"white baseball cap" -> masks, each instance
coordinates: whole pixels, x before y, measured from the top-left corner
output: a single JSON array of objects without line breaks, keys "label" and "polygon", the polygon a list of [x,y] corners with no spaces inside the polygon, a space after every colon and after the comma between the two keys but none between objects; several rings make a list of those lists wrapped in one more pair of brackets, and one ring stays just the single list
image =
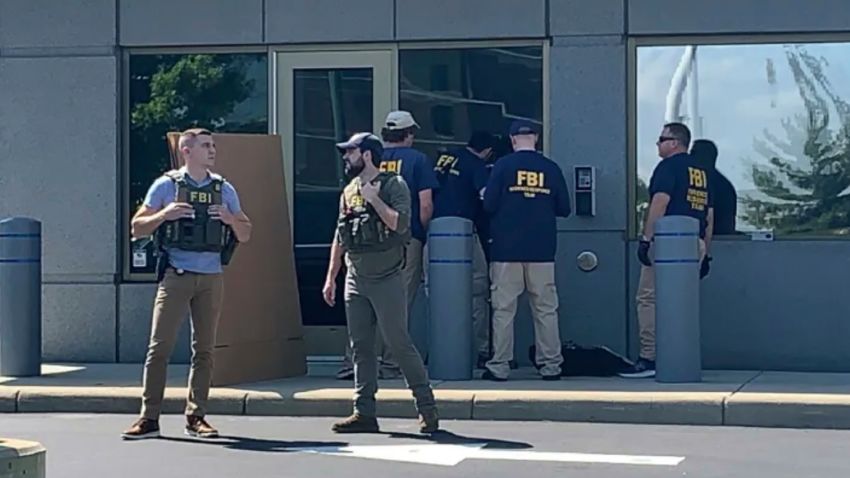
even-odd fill
[{"label": "white baseball cap", "polygon": [[392,111],[387,116],[385,122],[385,127],[390,130],[400,130],[412,127],[420,128],[414,119],[411,113],[404,111]]}]

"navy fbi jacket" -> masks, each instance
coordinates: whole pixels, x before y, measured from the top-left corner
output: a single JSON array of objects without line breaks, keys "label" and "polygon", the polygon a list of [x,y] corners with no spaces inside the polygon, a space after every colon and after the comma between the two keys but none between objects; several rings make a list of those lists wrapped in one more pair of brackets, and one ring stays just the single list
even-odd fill
[{"label": "navy fbi jacket", "polygon": [[486,186],[489,173],[484,161],[464,147],[453,150],[440,156],[434,167],[434,171],[440,184],[439,190],[436,191],[434,199],[434,218],[453,216],[465,218],[474,222],[480,213],[481,207],[481,200],[480,191]]},{"label": "navy fbi jacket", "polygon": [[490,260],[494,262],[554,262],[557,238],[556,217],[568,217],[571,213],[570,197],[563,172],[555,162],[535,151],[522,150],[508,155],[498,160],[494,166],[484,196],[484,208],[490,217]]}]

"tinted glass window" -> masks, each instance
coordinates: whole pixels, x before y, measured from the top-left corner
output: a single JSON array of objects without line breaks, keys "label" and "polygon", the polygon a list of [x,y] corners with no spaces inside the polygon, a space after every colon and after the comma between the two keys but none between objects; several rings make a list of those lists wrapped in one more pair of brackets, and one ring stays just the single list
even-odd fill
[{"label": "tinted glass window", "polygon": [[[715,202],[718,234],[739,234],[755,230],[772,230],[779,235],[809,235],[834,236],[850,234],[850,67],[849,46],[845,43],[698,45],[692,53],[686,46],[639,48],[637,70],[637,192],[638,223],[641,228],[648,201],[646,186],[659,158],[655,144],[664,122],[673,119],[684,122],[692,129],[695,139],[704,138],[714,141],[718,150]],[[690,75],[690,59],[696,56],[696,75]]]},{"label": "tinted glass window", "polygon": [[[403,50],[399,53],[400,69],[400,108],[411,112],[422,129],[418,133],[415,146],[433,159],[445,149],[466,143],[471,133],[476,130],[486,130],[503,137],[502,147],[497,156],[510,150],[510,142],[506,134],[511,122],[520,117],[543,125],[543,59],[542,46],[529,47],[416,50]],[[543,149],[542,137],[539,146]]]}]

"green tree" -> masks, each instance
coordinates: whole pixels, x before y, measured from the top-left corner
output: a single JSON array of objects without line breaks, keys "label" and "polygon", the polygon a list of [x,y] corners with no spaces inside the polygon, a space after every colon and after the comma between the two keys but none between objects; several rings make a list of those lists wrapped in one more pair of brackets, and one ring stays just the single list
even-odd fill
[{"label": "green tree", "polygon": [[257,86],[247,73],[255,62],[264,62],[265,56],[252,54],[192,55],[139,55],[131,58],[130,97],[130,193],[131,209],[135,210],[141,202],[148,187],[154,179],[170,168],[170,158],[166,142],[166,134],[170,131],[178,131],[193,127],[203,127],[220,132],[267,132],[267,117],[265,105],[261,114],[248,114],[241,120],[233,117],[236,108],[248,99]]},{"label": "green tree", "polygon": [[[129,198],[131,215],[139,207],[151,183],[171,167],[166,138],[167,133],[194,127],[204,127],[217,132],[266,133],[268,124],[265,54],[220,54],[214,55],[135,55],[130,58],[129,112],[130,116],[129,139]],[[144,247],[151,258],[152,244],[144,240],[129,248]],[[149,260],[146,267],[132,269],[136,272],[153,272],[153,261]]]},{"label": "green tree", "polygon": [[[813,56],[800,46],[786,46],[785,53],[805,108],[806,112],[781,120],[786,139],[781,139],[765,130],[763,139],[755,139],[755,151],[769,160],[767,165],[753,165],[751,176],[758,193],[743,195],[744,219],[758,228],[773,228],[777,233],[846,233],[850,224],[850,197],[844,193],[850,186],[850,105],[836,94],[825,72],[826,60]],[[831,129],[830,120],[834,114],[836,118]]]}]

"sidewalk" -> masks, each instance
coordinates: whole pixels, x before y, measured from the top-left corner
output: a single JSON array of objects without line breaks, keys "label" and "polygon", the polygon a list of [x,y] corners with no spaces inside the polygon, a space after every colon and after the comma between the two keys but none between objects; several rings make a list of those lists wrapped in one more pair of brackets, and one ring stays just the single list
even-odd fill
[{"label": "sidewalk", "polygon": [[[705,371],[702,384],[660,384],[651,379],[631,380],[616,378],[565,378],[558,382],[543,382],[529,369],[516,370],[510,381],[502,383],[485,381],[449,382],[434,381],[441,417],[447,419],[504,420],[536,420],[660,424],[714,425],[850,429],[850,374],[830,374],[742,371]],[[139,413],[142,364],[50,364],[43,367],[44,376],[33,378],[0,377],[0,412],[123,413]],[[351,412],[352,383],[316,375],[328,374],[326,370],[309,376],[212,389],[208,413],[215,415],[345,416]],[[415,417],[411,396],[401,380],[384,380],[379,391],[379,415],[383,417]],[[182,413],[186,394],[187,366],[171,366],[163,413]]]}]

